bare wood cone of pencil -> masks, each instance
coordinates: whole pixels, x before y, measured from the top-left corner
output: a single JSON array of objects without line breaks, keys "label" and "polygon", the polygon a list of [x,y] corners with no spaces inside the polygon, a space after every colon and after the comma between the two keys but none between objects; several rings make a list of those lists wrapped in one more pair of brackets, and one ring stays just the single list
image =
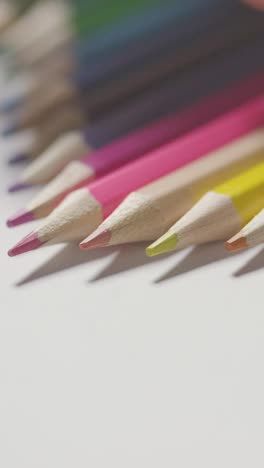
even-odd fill
[{"label": "bare wood cone of pencil", "polygon": [[205,194],[192,209],[173,226],[170,228],[168,232],[147,248],[147,255],[152,256],[161,254],[172,250],[185,248],[191,245],[195,245],[218,240],[226,240],[237,232],[259,212],[264,207],[264,162],[240,174],[236,177],[228,181]]}]

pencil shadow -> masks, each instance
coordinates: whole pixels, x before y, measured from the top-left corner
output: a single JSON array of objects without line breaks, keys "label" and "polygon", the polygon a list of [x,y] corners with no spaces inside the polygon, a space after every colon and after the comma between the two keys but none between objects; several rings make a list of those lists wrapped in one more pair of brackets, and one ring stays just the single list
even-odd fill
[{"label": "pencil shadow", "polygon": [[40,267],[21,280],[15,284],[16,287],[20,287],[27,284],[48,276],[53,275],[68,269],[74,268],[83,264],[89,263],[105,257],[113,253],[114,249],[110,248],[107,252],[102,250],[86,251],[80,250],[77,245],[67,245],[54,256],[45,263]]},{"label": "pencil shadow", "polygon": [[153,281],[157,284],[167,281],[181,275],[186,274],[194,270],[205,267],[213,263],[224,260],[227,258],[230,258],[230,253],[226,252],[222,241],[216,243],[212,243],[195,247],[186,255],[182,261],[181,261],[169,271],[160,277]]},{"label": "pencil shadow", "polygon": [[149,243],[139,243],[137,244],[130,244],[123,246],[119,247],[119,251],[108,266],[96,276],[88,281],[89,283],[93,283],[124,272],[136,269],[148,264],[156,263],[172,254],[170,253],[162,256],[150,258],[146,256],[145,249]]},{"label": "pencil shadow", "polygon": [[235,272],[234,272],[232,276],[235,277],[241,277],[241,276],[255,272],[264,268],[264,249],[263,249],[259,252],[252,258],[241,268]]}]

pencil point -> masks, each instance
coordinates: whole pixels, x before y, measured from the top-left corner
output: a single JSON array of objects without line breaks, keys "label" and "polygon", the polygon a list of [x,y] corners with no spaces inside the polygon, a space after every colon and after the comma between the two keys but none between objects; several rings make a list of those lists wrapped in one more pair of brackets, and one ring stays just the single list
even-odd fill
[{"label": "pencil point", "polygon": [[225,249],[230,252],[233,252],[246,249],[248,246],[246,240],[246,238],[240,233],[237,234],[225,243]]},{"label": "pencil point", "polygon": [[19,225],[22,224],[33,221],[34,220],[34,216],[32,212],[31,211],[21,210],[13,216],[8,219],[7,222],[7,226],[10,227],[14,227]]},{"label": "pencil point", "polygon": [[2,129],[1,132],[2,137],[8,137],[15,134],[17,132],[17,128],[15,124],[11,125],[9,125]]},{"label": "pencil point", "polygon": [[22,103],[22,99],[18,97],[15,97],[7,99],[6,100],[1,102],[0,105],[0,113],[8,113],[13,111],[17,109]]},{"label": "pencil point", "polygon": [[28,158],[27,158],[26,154],[20,153],[22,154],[19,154],[15,155],[10,157],[12,158],[9,158],[8,163],[9,164],[11,165],[16,164],[21,162],[25,162]]},{"label": "pencil point", "polygon": [[111,234],[110,231],[106,229],[102,230],[98,229],[92,235],[88,236],[85,240],[80,243],[80,248],[84,250],[106,247],[109,243],[111,238]]},{"label": "pencil point", "polygon": [[31,186],[22,182],[18,182],[11,184],[8,188],[8,192],[11,193],[23,190],[31,187]]},{"label": "pencil point", "polygon": [[176,247],[178,241],[176,235],[172,233],[168,232],[165,234],[160,238],[148,247],[147,246],[146,252],[147,256],[151,257],[165,253],[172,250]]},{"label": "pencil point", "polygon": [[43,243],[39,240],[37,235],[35,232],[31,232],[30,234],[23,239],[21,241],[8,251],[8,255],[11,257],[17,256],[24,253],[37,249],[43,245]]}]

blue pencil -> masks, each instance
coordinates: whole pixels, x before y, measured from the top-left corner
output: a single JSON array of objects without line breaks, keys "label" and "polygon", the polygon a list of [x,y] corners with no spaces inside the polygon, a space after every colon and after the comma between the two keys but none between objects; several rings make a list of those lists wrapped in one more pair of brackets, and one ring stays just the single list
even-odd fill
[{"label": "blue pencil", "polygon": [[230,14],[221,18],[217,13],[208,16],[202,25],[197,18],[189,40],[185,32],[185,41],[180,41],[180,32],[171,48],[162,48],[151,55],[147,53],[145,63],[140,62],[137,66],[126,66],[119,62],[119,75],[111,74],[111,65],[107,75],[104,68],[99,68],[93,72],[93,68],[75,78],[73,82],[67,82],[64,89],[59,80],[57,86],[59,90],[54,97],[54,91],[52,90],[52,101],[48,97],[48,91],[43,93],[43,102],[41,106],[41,96],[36,99],[36,109],[34,113],[34,104],[30,104],[30,113],[27,107],[21,110],[8,127],[6,133],[22,130],[34,125],[53,109],[67,102],[73,102],[83,110],[84,117],[92,121],[100,119],[113,108],[150,86],[154,86],[171,76],[176,74],[185,67],[203,59],[212,54],[231,47],[238,42],[248,40],[248,37],[256,35],[262,32],[264,24],[263,19],[256,14],[246,15],[242,8],[241,12],[233,17]]},{"label": "blue pencil", "polygon": [[[263,58],[263,45],[264,35],[250,44],[231,51],[227,54],[221,54],[186,71],[177,77],[171,77],[158,86],[139,94],[124,105],[116,107],[98,122],[84,124],[81,134],[83,139],[94,148],[102,146],[124,135],[149,123],[166,116],[191,104],[196,100],[220,90],[239,80],[244,79],[264,69]],[[25,153],[10,158],[16,161],[18,156],[22,159],[31,159],[37,155],[32,149]]]},{"label": "blue pencil", "polygon": [[[90,75],[95,80],[104,76],[106,80],[109,75],[118,74],[127,66],[138,64],[144,60],[148,54],[153,54],[157,46],[157,52],[161,49],[170,46],[182,38],[182,42],[189,39],[192,29],[199,31],[198,24],[206,26],[208,15],[213,17],[217,15],[223,18],[228,14],[232,15],[237,6],[228,0],[189,0],[183,3],[168,2],[163,5],[154,5],[152,9],[147,8],[118,24],[107,28],[97,33],[92,39],[89,37],[72,44],[71,50],[61,51],[74,57],[72,61],[77,75],[86,77]],[[23,102],[23,96],[16,96],[0,102],[0,111],[12,111]],[[118,70],[121,65],[121,71]]]}]

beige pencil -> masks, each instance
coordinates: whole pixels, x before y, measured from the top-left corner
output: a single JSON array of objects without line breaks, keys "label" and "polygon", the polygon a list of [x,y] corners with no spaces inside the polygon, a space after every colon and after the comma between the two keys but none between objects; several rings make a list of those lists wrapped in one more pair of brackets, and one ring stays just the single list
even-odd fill
[{"label": "beige pencil", "polygon": [[233,251],[243,250],[244,249],[254,247],[264,242],[264,210],[261,210],[260,213],[255,216],[241,231],[229,240],[225,244],[227,250],[232,252]]},{"label": "beige pencil", "polygon": [[124,201],[100,226],[95,232],[81,243],[81,249],[92,248],[142,241],[152,241],[163,233],[192,206],[209,189],[255,164],[264,160],[264,133],[261,129],[252,132],[246,136],[239,139],[168,175],[130,194]]}]

